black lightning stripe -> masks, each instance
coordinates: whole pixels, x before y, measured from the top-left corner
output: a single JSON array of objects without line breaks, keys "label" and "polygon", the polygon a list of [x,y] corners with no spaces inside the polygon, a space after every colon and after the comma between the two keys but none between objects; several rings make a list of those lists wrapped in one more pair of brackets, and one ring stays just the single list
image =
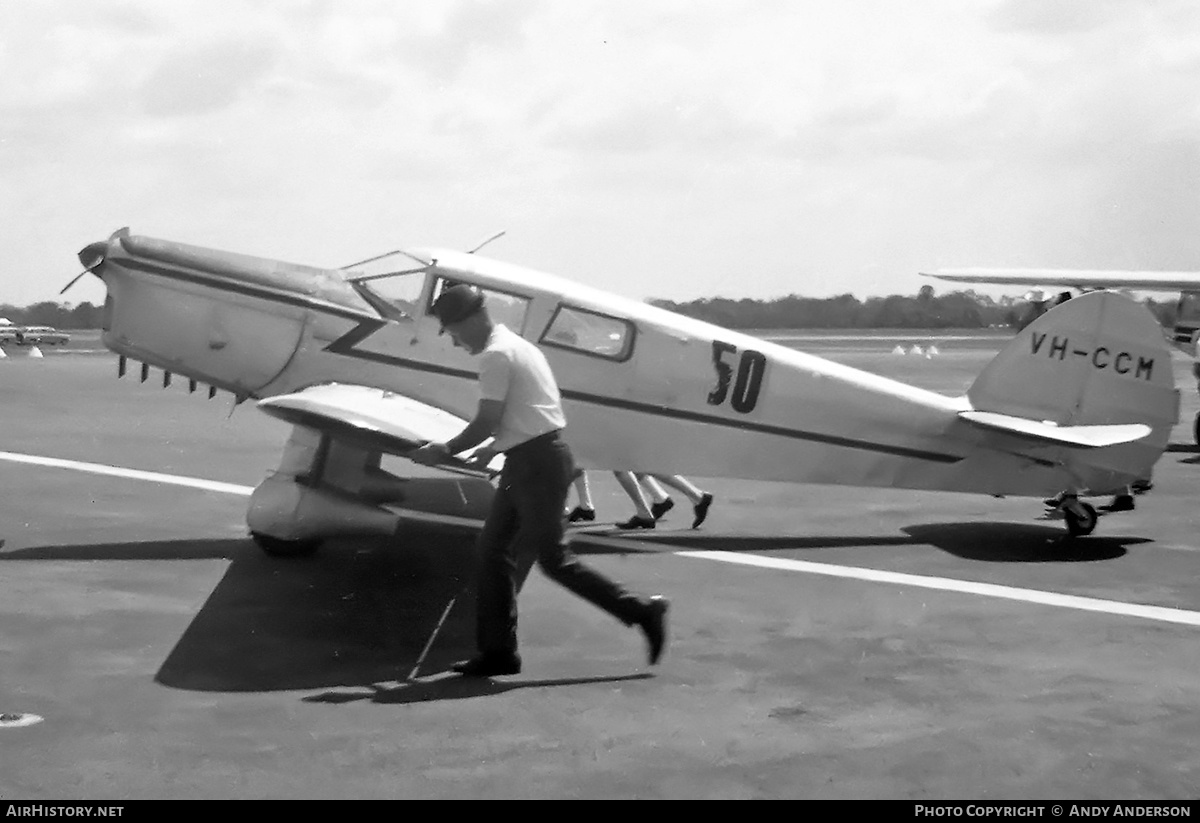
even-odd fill
[{"label": "black lightning stripe", "polygon": [[386,320],[372,318],[361,320],[358,325],[325,347],[325,351],[344,356],[420,371],[470,379],[477,379],[478,372],[446,367],[435,364],[357,348],[357,345],[388,324]]},{"label": "black lightning stripe", "polygon": [[563,396],[569,399],[614,408],[618,408],[675,419],[687,420],[734,429],[750,431],[856,449],[865,450],[944,463],[960,462],[964,457],[825,434],[742,420],[727,419],[701,413],[574,391],[564,391]]},{"label": "black lightning stripe", "polygon": [[[686,420],[733,429],[756,432],[825,444],[944,463],[954,463],[963,460],[961,456],[866,441],[741,420],[727,419],[712,415],[572,390],[563,390],[561,394],[564,399],[674,419]],[[477,379],[478,373],[356,348],[359,344],[388,323],[382,320],[365,320],[325,348],[330,353],[426,372],[468,379]]]}]

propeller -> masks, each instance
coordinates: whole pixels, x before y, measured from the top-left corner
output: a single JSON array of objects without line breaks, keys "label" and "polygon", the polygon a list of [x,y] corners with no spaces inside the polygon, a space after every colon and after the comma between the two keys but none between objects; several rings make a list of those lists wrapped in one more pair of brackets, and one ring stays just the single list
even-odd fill
[{"label": "propeller", "polygon": [[104,241],[98,241],[88,245],[78,253],[78,257],[85,267],[83,271],[70,280],[59,293],[59,295],[65,294],[78,280],[88,273],[96,273],[96,269],[104,262],[108,244]]}]

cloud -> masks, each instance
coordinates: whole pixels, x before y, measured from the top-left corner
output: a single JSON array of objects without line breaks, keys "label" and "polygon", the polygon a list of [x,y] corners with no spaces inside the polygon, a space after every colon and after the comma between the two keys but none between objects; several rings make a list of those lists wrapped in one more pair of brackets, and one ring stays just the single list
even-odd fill
[{"label": "cloud", "polygon": [[404,63],[443,83],[454,82],[477,54],[487,51],[510,53],[520,51],[526,40],[525,27],[528,21],[543,5],[535,0],[461,0],[449,7],[449,11],[434,31],[404,33],[396,39],[396,53]]},{"label": "cloud", "polygon": [[1051,36],[1080,33],[1102,29],[1111,23],[1113,19],[1134,10],[1134,6],[1145,5],[1144,0],[1008,0],[995,9],[991,18],[999,29]]},{"label": "cloud", "polygon": [[[77,248],[127,222],[138,232],[302,261],[337,263],[409,241],[464,246],[503,227],[510,233],[492,252],[638,295],[699,296],[727,288],[731,271],[746,295],[903,290],[907,274],[932,265],[1199,265],[1196,193],[1200,121],[1200,7],[1191,0],[992,0],[964,5],[960,0],[730,3],[723,0],[610,0],[459,2],[440,0],[264,0],[226,3],[134,0],[0,2],[0,222],[16,237],[5,263],[12,271],[37,270],[61,258],[69,277]],[[0,272],[0,300],[43,299],[42,282]]]},{"label": "cloud", "polygon": [[250,94],[276,63],[278,56],[275,43],[262,39],[239,39],[213,41],[169,53],[143,83],[139,96],[142,107],[149,115],[164,116],[192,115],[222,110]]}]

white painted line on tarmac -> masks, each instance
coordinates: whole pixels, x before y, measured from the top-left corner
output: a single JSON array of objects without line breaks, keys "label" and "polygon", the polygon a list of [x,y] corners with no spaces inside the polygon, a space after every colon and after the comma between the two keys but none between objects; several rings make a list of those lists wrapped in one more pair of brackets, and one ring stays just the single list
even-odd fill
[{"label": "white painted line on tarmac", "polygon": [[[0,459],[23,464],[43,466],[194,488],[243,496],[252,495],[254,487],[177,475],[125,468],[116,466],[33,455],[0,451]],[[436,514],[394,506],[387,506],[390,510],[407,519],[441,525],[480,528],[482,520],[452,515]]]},{"label": "white painted line on tarmac", "polygon": [[719,551],[679,551],[675,555],[765,568],[861,580],[964,593],[1116,615],[1135,617],[1185,625],[1200,626],[1200,612],[1106,600],[991,584],[936,577],[927,577],[909,574],[780,558]]},{"label": "white painted line on tarmac", "polygon": [[[1200,626],[1200,612],[1106,600],[948,578],[930,577],[878,570],[723,551],[675,551],[673,555],[758,567],[964,593],[1081,610],[1127,616],[1185,625]],[[0,460],[176,485],[245,496],[253,492],[254,487],[86,462],[0,451]],[[447,525],[479,527],[481,521],[470,518],[432,514],[397,507],[391,509],[410,519]],[[624,548],[645,549],[643,543],[587,533],[586,541]]]},{"label": "white painted line on tarmac", "polygon": [[218,492],[248,496],[253,492],[253,487],[189,477],[119,467],[101,464],[1,451],[0,460],[6,460],[11,462],[65,469],[102,475],[120,477],[183,486]]}]

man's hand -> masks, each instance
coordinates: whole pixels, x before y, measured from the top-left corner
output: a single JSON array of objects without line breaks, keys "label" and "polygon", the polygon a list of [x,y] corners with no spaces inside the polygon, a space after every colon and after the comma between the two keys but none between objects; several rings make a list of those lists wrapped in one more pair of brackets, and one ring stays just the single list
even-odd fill
[{"label": "man's hand", "polygon": [[406,455],[415,462],[427,465],[436,465],[447,460],[450,454],[445,444],[441,443],[429,442],[410,452]]},{"label": "man's hand", "polygon": [[490,447],[481,447],[474,452],[470,458],[469,463],[472,467],[484,470],[489,470],[489,465],[498,453],[498,451]]}]

